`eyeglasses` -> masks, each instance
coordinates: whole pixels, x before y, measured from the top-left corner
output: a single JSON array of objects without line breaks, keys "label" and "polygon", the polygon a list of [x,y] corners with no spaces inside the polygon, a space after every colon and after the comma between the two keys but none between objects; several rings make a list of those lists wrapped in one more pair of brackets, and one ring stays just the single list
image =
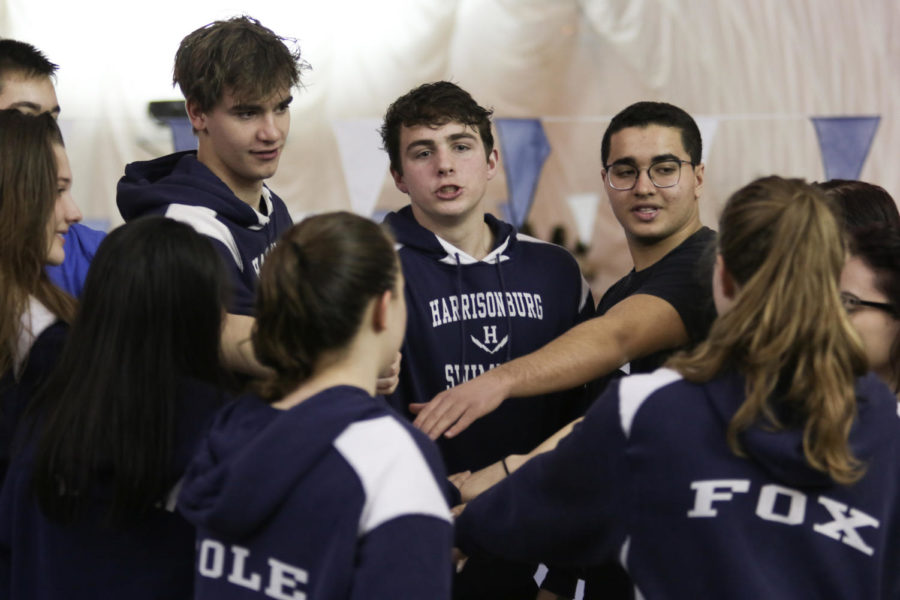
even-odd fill
[{"label": "eyeglasses", "polygon": [[[675,159],[667,159],[652,163],[646,170],[653,185],[658,188],[668,188],[679,184],[682,164],[695,165],[691,161]],[[607,180],[612,188],[621,191],[631,190],[636,184],[642,170],[632,165],[625,163],[615,163],[605,166],[608,174]]]},{"label": "eyeglasses", "polygon": [[855,295],[849,292],[841,292],[841,300],[844,307],[847,312],[852,313],[858,310],[862,307],[870,307],[882,310],[893,316],[897,317],[897,312],[892,304],[886,303],[862,300]]}]

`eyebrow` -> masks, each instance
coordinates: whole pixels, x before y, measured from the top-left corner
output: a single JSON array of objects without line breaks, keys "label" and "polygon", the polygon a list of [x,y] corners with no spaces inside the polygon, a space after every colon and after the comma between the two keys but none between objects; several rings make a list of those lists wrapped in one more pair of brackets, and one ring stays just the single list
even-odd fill
[{"label": "eyebrow", "polygon": [[[434,148],[435,144],[434,140],[428,139],[421,139],[419,140],[415,140],[409,143],[406,148],[406,152],[418,147]],[[451,142],[455,142],[463,139],[475,141],[478,139],[472,133],[466,132],[460,132],[449,135],[445,139]]]},{"label": "eyebrow", "polygon": [[[259,103],[240,103],[232,106],[229,110],[231,112],[243,112],[264,110],[263,104]],[[274,104],[278,107],[290,105],[293,100],[293,96],[290,95]]]},{"label": "eyebrow", "polygon": [[[45,112],[39,104],[29,101],[23,100],[11,104],[6,108],[13,109],[27,109],[37,113]],[[52,115],[57,117],[61,110],[59,105],[57,105],[46,111]]]},{"label": "eyebrow", "polygon": [[[657,155],[651,158],[650,164],[671,160],[674,161],[684,160],[670,152],[665,154]],[[609,164],[609,166],[622,164],[637,167],[637,161],[632,157],[628,156],[616,160]]]}]

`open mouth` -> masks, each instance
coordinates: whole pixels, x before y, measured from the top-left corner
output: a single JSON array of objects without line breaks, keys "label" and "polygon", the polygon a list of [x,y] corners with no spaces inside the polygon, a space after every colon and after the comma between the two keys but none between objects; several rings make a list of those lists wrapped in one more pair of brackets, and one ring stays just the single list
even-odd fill
[{"label": "open mouth", "polygon": [[462,189],[458,186],[454,185],[446,185],[441,187],[437,190],[436,194],[440,199],[447,200],[452,200],[458,197],[462,193]]},{"label": "open mouth", "polygon": [[659,208],[650,206],[640,206],[632,209],[633,214],[635,214],[638,219],[645,221],[650,221],[654,219],[659,212]]}]

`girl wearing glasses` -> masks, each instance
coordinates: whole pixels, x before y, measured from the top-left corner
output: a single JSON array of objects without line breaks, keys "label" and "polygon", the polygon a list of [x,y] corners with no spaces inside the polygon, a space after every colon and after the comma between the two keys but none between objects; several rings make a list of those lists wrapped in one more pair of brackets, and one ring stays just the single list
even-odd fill
[{"label": "girl wearing glasses", "polygon": [[470,503],[456,522],[457,545],[465,553],[585,567],[616,559],[628,570],[639,598],[897,598],[900,594],[900,487],[900,423],[896,399],[878,378],[868,373],[865,352],[842,304],[837,282],[845,259],[842,233],[828,202],[817,189],[800,181],[771,177],[755,181],[732,195],[721,215],[713,294],[719,315],[706,341],[654,373],[627,377],[609,387],[593,405],[582,423],[552,451],[534,459]]},{"label": "girl wearing glasses", "polygon": [[854,230],[851,237],[851,251],[841,275],[842,298],[850,319],[863,341],[870,367],[896,394],[900,394],[900,293],[900,229],[874,226],[869,228]]}]

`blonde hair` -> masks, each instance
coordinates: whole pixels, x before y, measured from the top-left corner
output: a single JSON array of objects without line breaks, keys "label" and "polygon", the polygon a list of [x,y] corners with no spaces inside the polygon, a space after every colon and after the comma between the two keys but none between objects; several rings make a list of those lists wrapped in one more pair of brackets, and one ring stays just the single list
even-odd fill
[{"label": "blonde hair", "polygon": [[853,455],[847,440],[856,414],[854,380],[868,370],[864,349],[841,304],[838,282],[844,259],[842,234],[830,202],[822,193],[801,180],[771,176],[754,181],[731,196],[720,218],[718,246],[726,269],[739,287],[733,306],[716,320],[706,341],[690,352],[673,357],[668,364],[690,381],[706,382],[725,370],[735,369],[745,377],[745,399],[728,426],[727,439],[732,450],[743,457],[740,433],[757,424],[777,429],[802,427],[804,452],[808,464],[841,484],[850,484],[861,478],[865,468]]}]

